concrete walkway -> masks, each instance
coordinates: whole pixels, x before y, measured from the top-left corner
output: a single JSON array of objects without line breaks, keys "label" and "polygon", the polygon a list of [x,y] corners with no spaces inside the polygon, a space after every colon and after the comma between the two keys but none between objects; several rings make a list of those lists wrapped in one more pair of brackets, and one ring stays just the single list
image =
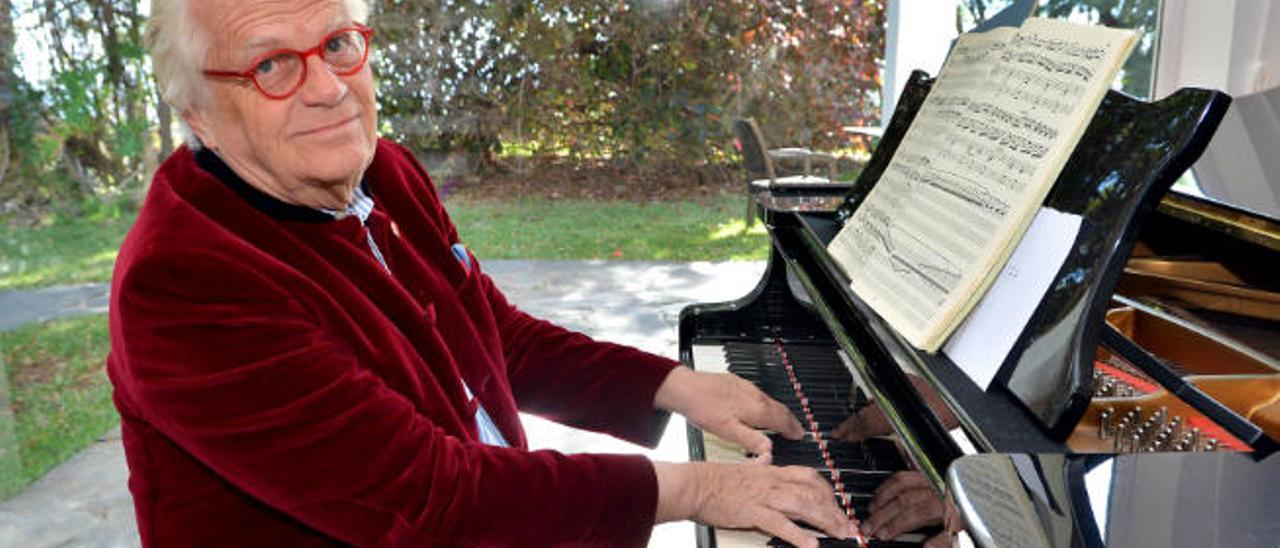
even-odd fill
[{"label": "concrete walkway", "polygon": [[104,283],[53,287],[22,291],[0,292],[0,331],[8,330],[29,322],[42,321],[69,316],[102,313],[108,311],[109,285]]},{"label": "concrete walkway", "polygon": [[[483,266],[512,302],[525,311],[599,339],[622,343],[674,358],[678,342],[676,331],[680,310],[689,303],[733,300],[746,294],[762,276],[764,263],[686,263],[578,261],[485,261]],[[127,471],[117,428],[10,500],[0,502],[0,546],[47,547],[76,546],[107,547],[139,545],[131,500],[126,486]],[[106,310],[106,288],[100,284],[15,293],[0,294],[0,331],[21,323],[83,313],[101,312]],[[552,448],[567,452],[640,452],[659,460],[687,460],[683,421],[673,420],[659,448],[649,451],[608,437],[575,431],[532,417],[525,417],[532,448]],[[686,522],[658,526],[649,546],[694,546],[693,527]]]}]

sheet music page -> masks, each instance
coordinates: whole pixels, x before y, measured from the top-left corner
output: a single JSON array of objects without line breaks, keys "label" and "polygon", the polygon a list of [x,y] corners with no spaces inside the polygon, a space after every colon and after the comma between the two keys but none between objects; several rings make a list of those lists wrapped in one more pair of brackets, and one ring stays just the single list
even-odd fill
[{"label": "sheet music page", "polygon": [[980,388],[987,389],[1057,274],[1075,242],[1082,220],[1081,216],[1062,213],[1047,207],[1042,207],[982,299],[964,319],[942,347],[944,353]]},{"label": "sheet music page", "polygon": [[1134,31],[1079,25],[1059,20],[1029,19],[1018,29],[1006,28],[961,36],[884,174],[827,249],[851,278],[851,288],[913,345],[934,353],[993,280],[1044,199],[1134,43]]}]

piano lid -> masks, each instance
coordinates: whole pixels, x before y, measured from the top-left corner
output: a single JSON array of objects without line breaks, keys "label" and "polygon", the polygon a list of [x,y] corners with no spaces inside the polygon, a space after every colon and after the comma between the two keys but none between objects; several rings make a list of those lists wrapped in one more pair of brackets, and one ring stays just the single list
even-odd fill
[{"label": "piano lid", "polygon": [[962,457],[954,462],[947,476],[948,494],[965,520],[967,532],[979,546],[1113,547],[1134,548],[1178,546],[1218,547],[1275,546],[1280,537],[1280,454],[1259,461],[1243,453],[1141,453],[1119,455],[987,454]]}]

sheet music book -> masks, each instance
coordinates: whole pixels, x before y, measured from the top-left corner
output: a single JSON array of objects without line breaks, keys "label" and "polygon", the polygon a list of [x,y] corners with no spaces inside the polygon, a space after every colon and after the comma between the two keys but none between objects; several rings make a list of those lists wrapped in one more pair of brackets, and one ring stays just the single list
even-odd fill
[{"label": "sheet music book", "polygon": [[1060,20],[1029,19],[1019,28],[1004,27],[961,36],[880,180],[827,248],[849,277],[852,289],[916,348],[934,353],[984,293],[1022,236],[1088,124],[1136,39],[1134,31],[1079,25]]}]

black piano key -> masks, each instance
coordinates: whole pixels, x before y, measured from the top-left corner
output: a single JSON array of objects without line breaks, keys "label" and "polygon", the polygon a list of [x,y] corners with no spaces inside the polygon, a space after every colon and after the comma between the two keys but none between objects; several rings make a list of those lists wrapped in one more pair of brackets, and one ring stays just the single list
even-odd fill
[{"label": "black piano key", "polygon": [[[876,490],[887,478],[889,473],[883,472],[868,472],[856,470],[841,470],[837,472],[846,494],[856,497],[860,500],[865,499],[868,504]],[[826,481],[831,481],[831,474],[827,471],[819,471]]]}]

